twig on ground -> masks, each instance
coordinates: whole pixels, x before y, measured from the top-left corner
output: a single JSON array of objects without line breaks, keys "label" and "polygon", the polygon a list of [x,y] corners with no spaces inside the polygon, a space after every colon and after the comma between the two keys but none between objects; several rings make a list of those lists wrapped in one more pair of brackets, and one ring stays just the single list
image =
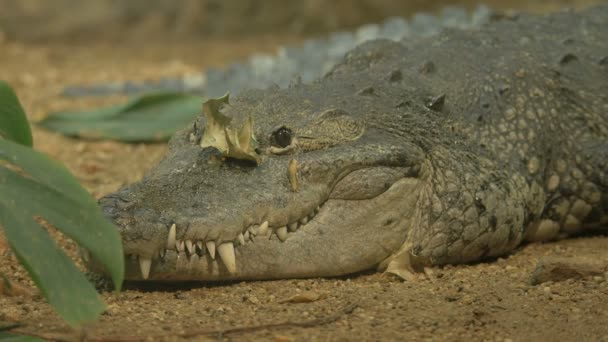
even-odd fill
[{"label": "twig on ground", "polygon": [[[324,317],[303,321],[287,321],[279,323],[264,324],[258,325],[237,327],[225,329],[201,329],[181,333],[146,336],[85,336],[85,341],[98,342],[136,342],[140,341],[164,339],[173,337],[190,338],[198,336],[217,336],[222,337],[231,334],[252,332],[267,329],[289,327],[314,327],[329,324],[335,322],[343,316],[351,314],[358,306],[357,304],[349,304],[338,312]],[[9,332],[20,335],[37,337],[48,340],[63,341],[76,341],[81,340],[83,336],[72,333],[49,333],[28,331],[24,329],[11,329]]]},{"label": "twig on ground", "polygon": [[7,331],[17,328],[21,326],[21,324],[17,323],[8,323],[0,322],[0,332]]}]

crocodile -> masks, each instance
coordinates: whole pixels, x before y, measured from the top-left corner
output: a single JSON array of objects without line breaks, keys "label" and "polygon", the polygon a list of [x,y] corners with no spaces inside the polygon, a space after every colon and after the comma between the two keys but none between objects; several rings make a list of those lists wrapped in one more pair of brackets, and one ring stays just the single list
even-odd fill
[{"label": "crocodile", "polygon": [[447,29],[436,35],[405,44],[384,39],[367,41],[347,53],[341,62],[314,83],[293,82],[287,88],[246,89],[233,99],[226,96],[204,102],[202,114],[171,139],[166,157],[140,180],[98,200],[102,210],[119,228],[123,241],[127,280],[168,281],[210,281],[340,276],[375,269],[408,278],[427,267],[476,262],[509,254],[524,242],[559,239],[579,234],[604,231],[608,226],[608,30],[608,6],[604,5],[577,12],[567,11],[540,16],[521,14],[494,21],[477,30]]}]

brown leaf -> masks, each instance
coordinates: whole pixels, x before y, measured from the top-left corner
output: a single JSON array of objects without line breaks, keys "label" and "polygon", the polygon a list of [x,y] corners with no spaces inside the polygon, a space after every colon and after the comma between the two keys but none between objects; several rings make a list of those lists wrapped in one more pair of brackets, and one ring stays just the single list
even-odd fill
[{"label": "brown leaf", "polygon": [[240,129],[233,129],[229,127],[232,118],[226,116],[220,111],[223,105],[229,105],[229,97],[227,93],[224,97],[216,99],[210,99],[203,104],[203,113],[207,121],[205,129],[200,144],[201,147],[214,147],[221,152],[222,156],[243,160],[252,161],[259,165],[260,159],[255,150],[257,146],[257,142],[255,138],[253,124],[253,118],[249,117]]}]

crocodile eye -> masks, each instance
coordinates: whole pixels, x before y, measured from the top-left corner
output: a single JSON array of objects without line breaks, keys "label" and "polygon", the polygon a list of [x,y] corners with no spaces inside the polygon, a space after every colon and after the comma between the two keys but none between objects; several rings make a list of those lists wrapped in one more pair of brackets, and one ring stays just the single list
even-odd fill
[{"label": "crocodile eye", "polygon": [[271,138],[272,140],[272,144],[277,147],[284,148],[292,144],[292,131],[288,128],[283,126],[272,133]]}]

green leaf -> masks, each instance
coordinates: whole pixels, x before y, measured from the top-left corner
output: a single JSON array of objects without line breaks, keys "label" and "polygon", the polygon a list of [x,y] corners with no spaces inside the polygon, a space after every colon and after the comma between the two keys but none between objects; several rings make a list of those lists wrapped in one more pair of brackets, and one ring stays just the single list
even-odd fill
[{"label": "green leaf", "polygon": [[31,131],[24,111],[19,100],[10,86],[5,82],[0,79],[0,138],[8,139],[27,146],[32,146],[33,142]]},{"label": "green leaf", "polygon": [[201,111],[203,100],[200,96],[181,93],[160,93],[137,97],[122,105],[112,106],[90,111],[62,112],[54,113],[37,123],[43,127],[71,136],[96,139],[112,139],[129,142],[152,141],[162,141],[167,140],[178,130],[190,123]]},{"label": "green leaf", "polygon": [[58,249],[46,231],[37,224],[34,218],[43,218],[90,252],[93,257],[103,264],[119,290],[123,280],[124,266],[122,247],[118,231],[110,222],[106,220],[96,202],[78,183],[63,166],[44,155],[26,147],[5,140],[0,142],[0,160],[5,160],[8,164],[0,164],[0,220],[12,248],[48,301],[68,323],[75,325],[94,320],[102,312],[104,307],[93,287],[73,264],[71,260]]},{"label": "green leaf", "polygon": [[[95,290],[85,277],[77,268],[69,257],[65,255],[53,241],[49,234],[32,219],[25,216],[16,203],[12,204],[2,203],[0,207],[0,220],[5,226],[6,235],[13,250],[47,300],[68,323],[76,326],[95,319],[102,313],[105,307]],[[0,177],[4,174],[6,170],[0,170]]]}]

